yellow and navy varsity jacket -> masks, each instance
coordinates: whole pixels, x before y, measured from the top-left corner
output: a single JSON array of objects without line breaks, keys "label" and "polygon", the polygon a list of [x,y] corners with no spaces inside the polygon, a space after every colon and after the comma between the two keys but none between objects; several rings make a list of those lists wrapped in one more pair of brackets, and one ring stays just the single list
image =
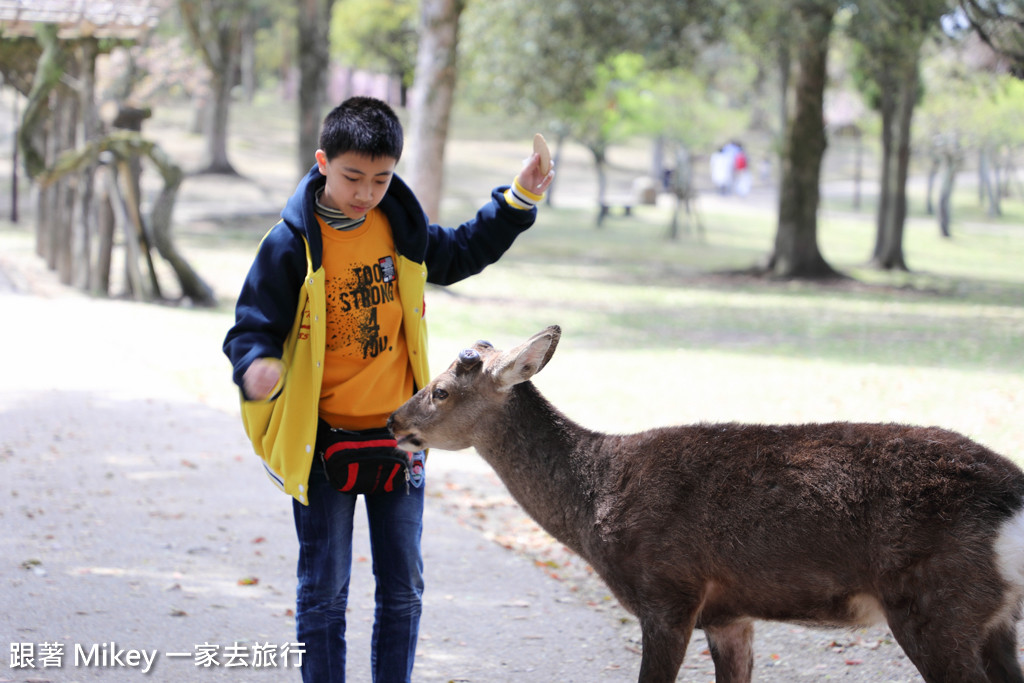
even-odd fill
[{"label": "yellow and navy varsity jacket", "polygon": [[[299,184],[281,214],[281,220],[264,236],[236,303],[236,320],[224,339],[223,349],[233,365],[233,379],[240,389],[242,418],[245,429],[271,480],[302,504],[308,504],[306,487],[314,455],[325,346],[326,314],[325,286],[320,229],[314,211],[316,195],[326,181],[315,165]],[[537,210],[512,207],[506,199],[505,188],[497,188],[474,218],[452,229],[430,223],[410,188],[396,175],[379,206],[391,225],[396,251],[397,282],[403,307],[403,328],[416,387],[429,383],[424,293],[426,282],[445,286],[478,273],[502,256],[518,235],[533,225]],[[284,380],[269,400],[250,401],[241,389],[243,376],[250,363],[259,358],[279,358],[284,366]]]}]

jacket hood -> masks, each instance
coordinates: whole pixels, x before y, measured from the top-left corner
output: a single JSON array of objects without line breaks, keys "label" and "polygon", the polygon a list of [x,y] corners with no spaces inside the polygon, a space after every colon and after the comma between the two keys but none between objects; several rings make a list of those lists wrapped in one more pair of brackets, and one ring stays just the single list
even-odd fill
[{"label": "jacket hood", "polygon": [[[399,252],[421,261],[426,250],[427,238],[427,218],[409,186],[396,174],[392,179],[387,192],[378,206],[385,214],[390,222]],[[310,248],[313,270],[320,269],[322,261],[322,242],[319,225],[315,215],[315,195],[326,185],[326,179],[315,163],[301,180],[281,212],[281,218],[291,230],[304,236]]]},{"label": "jacket hood", "polygon": [[320,172],[318,167],[315,163],[300,182],[282,210],[281,219],[291,230],[304,236],[309,246],[313,260],[312,267],[314,271],[321,267],[322,255],[322,242],[318,223],[315,216],[315,194],[326,185],[326,178]]}]

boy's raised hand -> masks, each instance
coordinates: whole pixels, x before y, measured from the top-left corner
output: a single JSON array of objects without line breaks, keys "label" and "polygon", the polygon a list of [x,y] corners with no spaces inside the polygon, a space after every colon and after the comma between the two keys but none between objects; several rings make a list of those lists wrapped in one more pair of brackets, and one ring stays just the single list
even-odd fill
[{"label": "boy's raised hand", "polygon": [[[534,152],[525,160],[524,165],[517,178],[523,188],[538,195],[542,195],[554,179],[554,170],[549,151],[543,137],[538,134],[534,140]],[[543,169],[544,165],[548,166],[547,170]]]}]

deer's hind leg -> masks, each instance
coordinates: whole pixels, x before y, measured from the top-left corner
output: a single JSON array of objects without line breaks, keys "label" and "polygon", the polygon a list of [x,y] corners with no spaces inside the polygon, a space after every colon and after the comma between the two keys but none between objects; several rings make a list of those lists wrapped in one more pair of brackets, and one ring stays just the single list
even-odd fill
[{"label": "deer's hind leg", "polygon": [[989,683],[1024,683],[1024,677],[1016,655],[1017,651],[1016,632],[1014,623],[1010,623],[994,628],[985,641],[982,652],[983,665],[988,678]]},{"label": "deer's hind leg", "polygon": [[898,600],[887,599],[885,610],[887,620],[895,638],[927,683],[1008,683],[1018,679],[991,678],[987,671],[985,652],[991,652],[995,658],[991,660],[995,672],[1006,668],[1005,653],[1006,635],[987,635],[987,622],[998,612],[990,591],[976,589],[985,582],[980,580],[971,588],[965,588],[963,582],[932,573],[926,587],[919,582]]},{"label": "deer's hind leg", "polygon": [[642,633],[642,653],[639,683],[673,683],[683,662],[688,644],[694,627],[695,615],[681,621],[648,615],[640,617]]},{"label": "deer's hind leg", "polygon": [[727,625],[703,628],[709,643],[711,655],[715,666],[716,683],[750,683],[753,669],[753,641],[754,629],[752,620],[743,619]]}]

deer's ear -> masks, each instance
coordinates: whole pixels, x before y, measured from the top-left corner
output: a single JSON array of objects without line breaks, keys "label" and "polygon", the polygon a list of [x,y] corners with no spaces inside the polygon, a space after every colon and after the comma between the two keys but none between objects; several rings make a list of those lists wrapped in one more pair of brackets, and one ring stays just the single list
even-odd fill
[{"label": "deer's ear", "polygon": [[528,380],[545,366],[552,356],[560,338],[560,328],[556,326],[551,326],[515,348],[503,353],[496,361],[491,371],[497,382],[500,391],[506,391],[513,386]]}]

